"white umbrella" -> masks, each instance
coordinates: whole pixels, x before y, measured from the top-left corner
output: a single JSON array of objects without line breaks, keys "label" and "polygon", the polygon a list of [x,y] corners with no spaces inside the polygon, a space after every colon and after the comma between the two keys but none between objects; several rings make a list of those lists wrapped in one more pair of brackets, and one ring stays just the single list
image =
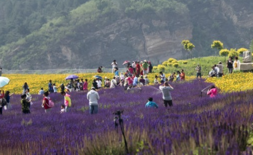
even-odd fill
[{"label": "white umbrella", "polygon": [[5,86],[5,85],[9,84],[10,81],[11,80],[6,77],[0,77],[0,88]]}]

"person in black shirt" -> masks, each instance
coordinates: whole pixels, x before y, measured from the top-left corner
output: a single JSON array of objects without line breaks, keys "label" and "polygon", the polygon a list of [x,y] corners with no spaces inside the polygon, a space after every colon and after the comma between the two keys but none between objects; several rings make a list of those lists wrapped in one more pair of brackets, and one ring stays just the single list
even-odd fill
[{"label": "person in black shirt", "polygon": [[227,62],[227,67],[229,71],[229,73],[232,73],[233,71],[233,62],[231,57],[229,57],[229,60]]}]

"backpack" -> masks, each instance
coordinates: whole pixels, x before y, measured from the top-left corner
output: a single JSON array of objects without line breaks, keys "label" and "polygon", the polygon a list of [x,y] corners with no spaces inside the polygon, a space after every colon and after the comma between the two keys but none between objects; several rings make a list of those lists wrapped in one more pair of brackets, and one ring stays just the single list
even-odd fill
[{"label": "backpack", "polygon": [[50,98],[49,101],[48,107],[52,108],[53,106],[54,108],[54,103]]},{"label": "backpack", "polygon": [[234,66],[236,69],[238,65],[237,66],[237,62],[236,63],[235,61]]}]

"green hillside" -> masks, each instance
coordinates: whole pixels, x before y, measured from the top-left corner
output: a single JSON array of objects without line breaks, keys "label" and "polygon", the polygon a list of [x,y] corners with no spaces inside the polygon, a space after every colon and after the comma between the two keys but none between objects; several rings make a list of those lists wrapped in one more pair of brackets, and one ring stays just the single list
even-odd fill
[{"label": "green hillside", "polygon": [[194,43],[196,47],[193,51],[193,56],[202,56],[213,55],[215,51],[210,48],[211,41],[218,39],[222,41],[227,48],[233,48],[248,47],[250,39],[253,37],[253,24],[247,19],[253,17],[253,1],[249,0],[242,0],[239,2],[235,0],[220,1],[216,0],[141,0],[137,1],[133,0],[64,0],[59,1],[49,0],[8,0],[0,0],[0,52],[2,56],[0,59],[1,66],[8,69],[38,69],[61,68],[95,68],[100,65],[109,66],[111,60],[116,59],[120,62],[125,60],[146,59],[150,60],[156,64],[161,63],[167,57],[174,57],[178,59],[187,57],[186,52],[182,48],[180,44],[181,40],[185,39],[189,39]]}]

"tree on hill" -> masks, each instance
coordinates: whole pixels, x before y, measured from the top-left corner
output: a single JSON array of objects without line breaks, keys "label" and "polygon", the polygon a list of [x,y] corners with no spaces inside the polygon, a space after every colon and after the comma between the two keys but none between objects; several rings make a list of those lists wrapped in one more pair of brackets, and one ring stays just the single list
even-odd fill
[{"label": "tree on hill", "polygon": [[219,52],[220,57],[221,56],[224,56],[225,58],[225,60],[226,62],[226,58],[229,54],[229,50],[227,49],[221,49]]},{"label": "tree on hill", "polygon": [[192,59],[192,51],[194,47],[195,49],[195,45],[188,40],[184,40],[180,43],[183,45],[184,49],[188,51],[191,56]]},{"label": "tree on hill", "polygon": [[236,51],[236,49],[231,48],[229,52],[228,57],[231,57],[233,59],[236,57],[240,56],[239,55]]},{"label": "tree on hill", "polygon": [[249,50],[245,48],[241,48],[237,50],[237,52],[239,55],[244,54],[242,53]]},{"label": "tree on hill", "polygon": [[[219,50],[219,51],[223,49],[223,43],[222,42],[218,40],[214,40],[212,44],[211,43],[211,48],[215,48]],[[218,53],[214,54],[217,55],[217,54]]]}]

